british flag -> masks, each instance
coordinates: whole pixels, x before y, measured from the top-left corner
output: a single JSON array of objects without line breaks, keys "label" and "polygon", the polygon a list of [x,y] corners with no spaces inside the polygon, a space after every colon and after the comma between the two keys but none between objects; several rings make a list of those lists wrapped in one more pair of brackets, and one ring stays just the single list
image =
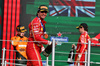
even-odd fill
[{"label": "british flag", "polygon": [[93,0],[49,0],[49,15],[52,16],[62,16],[75,17],[95,17],[95,2],[97,1]]}]

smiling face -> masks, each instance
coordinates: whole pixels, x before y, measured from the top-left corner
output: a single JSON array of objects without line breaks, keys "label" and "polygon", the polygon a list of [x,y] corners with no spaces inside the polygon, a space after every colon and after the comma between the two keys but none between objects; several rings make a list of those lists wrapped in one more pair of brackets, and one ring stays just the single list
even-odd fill
[{"label": "smiling face", "polygon": [[21,37],[25,35],[25,32],[20,32],[20,35]]},{"label": "smiling face", "polygon": [[39,11],[38,13],[38,17],[41,17],[39,18],[44,19],[47,15],[47,11]]}]

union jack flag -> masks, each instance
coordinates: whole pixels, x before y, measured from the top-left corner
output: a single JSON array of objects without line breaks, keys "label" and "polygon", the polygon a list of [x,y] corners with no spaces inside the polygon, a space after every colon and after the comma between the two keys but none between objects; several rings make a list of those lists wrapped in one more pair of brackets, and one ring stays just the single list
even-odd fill
[{"label": "union jack flag", "polygon": [[49,0],[49,15],[52,16],[62,16],[75,17],[95,17],[95,2],[97,1],[93,0]]}]

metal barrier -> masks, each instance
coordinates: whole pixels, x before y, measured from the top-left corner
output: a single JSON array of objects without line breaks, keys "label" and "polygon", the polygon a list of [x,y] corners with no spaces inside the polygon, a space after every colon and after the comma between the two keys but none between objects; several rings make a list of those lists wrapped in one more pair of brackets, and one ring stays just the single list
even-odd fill
[{"label": "metal barrier", "polygon": [[48,63],[49,59],[50,58],[46,57],[46,66],[48,66]]},{"label": "metal barrier", "polygon": [[4,63],[5,51],[7,49],[3,48],[3,54],[2,58],[3,56],[2,61],[2,66],[4,66],[5,63]]},{"label": "metal barrier", "polygon": [[[88,44],[88,54],[86,51],[85,56],[85,61],[82,63],[85,63],[85,66],[90,66],[90,63],[99,64],[100,64],[100,62],[90,62],[90,58],[91,46],[91,41],[90,41],[86,44]],[[55,61],[60,62],[62,61],[60,60],[55,60],[55,52],[56,54],[55,49],[55,43],[56,43],[55,39],[53,39],[52,52],[52,61],[51,59],[52,63],[52,66],[56,65],[55,64]],[[6,64],[11,64],[5,60],[14,60],[12,59],[5,59],[5,53],[6,49],[4,47],[3,49],[2,62],[2,66],[6,66]],[[49,58],[47,56],[46,61],[46,66],[50,66],[48,64]],[[39,60],[35,60],[33,61],[38,61]],[[68,43],[72,43],[74,42],[70,42]],[[64,54],[68,54],[70,53],[66,53]],[[65,62],[67,61],[63,61],[61,62]],[[15,51],[14,49],[13,51]],[[60,53],[59,51],[58,53]],[[24,61],[26,61],[25,59]],[[34,60],[30,60],[32,61]],[[78,66],[80,66],[79,64]],[[11,51],[11,50],[10,49],[10,51]],[[76,53],[75,52],[75,54],[76,54]],[[100,55],[100,54],[99,53],[99,55]],[[87,55],[88,55],[88,56],[87,57]],[[75,61],[74,60],[74,62],[75,62]]]},{"label": "metal barrier", "polygon": [[[91,66],[90,65],[90,53],[91,45],[91,41],[88,41],[88,58],[86,62],[86,58],[85,59],[85,66]],[[52,53],[52,57],[53,55],[52,60],[52,66],[54,66],[54,62],[55,58],[54,55],[55,57],[55,51],[54,53],[55,47],[55,40],[53,38],[53,43],[52,50],[53,48]],[[79,61],[78,66],[80,66],[79,62],[80,63]],[[87,65],[86,63],[87,63],[89,64]]]},{"label": "metal barrier", "polygon": [[87,62],[88,60],[88,65],[86,66],[90,66],[90,53],[91,45],[91,41],[88,41],[88,58]]},{"label": "metal barrier", "polygon": [[55,39],[53,39],[52,51],[52,66],[54,66],[55,56]]}]

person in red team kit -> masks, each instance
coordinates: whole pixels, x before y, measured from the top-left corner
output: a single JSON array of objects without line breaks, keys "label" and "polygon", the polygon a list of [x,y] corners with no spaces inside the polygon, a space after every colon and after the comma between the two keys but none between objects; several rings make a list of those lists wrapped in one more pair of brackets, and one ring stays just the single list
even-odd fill
[{"label": "person in red team kit", "polygon": [[[78,42],[76,50],[75,61],[74,66],[78,66],[78,61],[79,63],[79,64],[84,66],[86,64],[82,62],[86,61],[85,60],[85,54],[84,54],[86,50],[87,52],[88,46],[89,45],[83,43],[89,43],[87,42],[91,39],[90,38],[88,34],[88,25],[86,23],[82,23],[77,27],[75,28],[79,29],[80,34],[81,34],[78,40]],[[75,47],[75,44],[71,45]]]},{"label": "person in red team kit", "polygon": [[43,46],[43,44],[47,45],[51,45],[53,43],[51,41],[43,39],[43,37],[48,38],[48,36],[45,30],[45,24],[46,22],[44,20],[47,15],[48,9],[48,7],[44,5],[40,5],[42,6],[39,6],[37,13],[37,17],[34,18],[29,25],[29,33],[30,35],[28,41],[29,41],[27,45],[26,52],[28,60],[27,65],[28,66],[43,66],[42,63],[41,57],[40,54],[42,50]]}]

